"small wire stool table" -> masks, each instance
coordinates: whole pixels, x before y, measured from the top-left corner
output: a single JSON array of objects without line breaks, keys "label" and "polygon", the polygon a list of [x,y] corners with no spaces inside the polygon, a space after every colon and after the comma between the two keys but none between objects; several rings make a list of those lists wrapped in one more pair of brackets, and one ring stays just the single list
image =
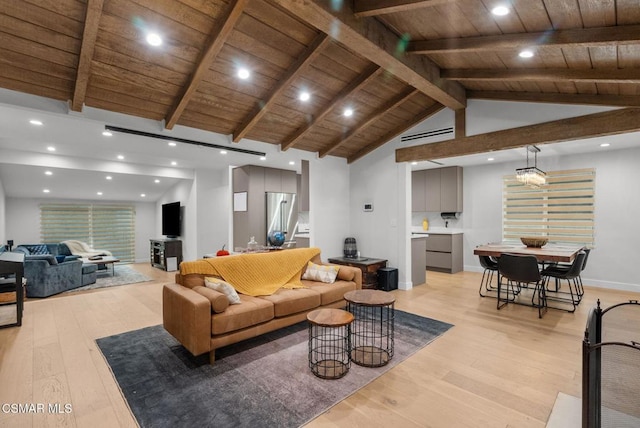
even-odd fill
[{"label": "small wire stool table", "polygon": [[353,314],[355,319],[351,327],[351,349],[350,356],[352,361],[359,365],[367,367],[378,367],[386,365],[394,355],[394,339],[395,297],[390,293],[379,290],[356,290],[345,293],[344,298],[347,302],[347,310]]},{"label": "small wire stool table", "polygon": [[324,379],[338,379],[347,374],[350,368],[350,326],[354,319],[352,313],[339,309],[324,308],[312,311],[307,316],[309,327],[309,366],[313,374]]}]

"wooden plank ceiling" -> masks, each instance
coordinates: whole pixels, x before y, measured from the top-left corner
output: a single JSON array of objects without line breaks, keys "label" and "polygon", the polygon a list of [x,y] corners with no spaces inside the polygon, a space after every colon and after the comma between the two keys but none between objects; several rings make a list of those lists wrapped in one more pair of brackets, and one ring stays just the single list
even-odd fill
[{"label": "wooden plank ceiling", "polygon": [[[464,109],[468,98],[639,107],[640,86],[640,6],[637,0],[514,0],[506,2],[511,13],[498,17],[489,12],[496,2],[485,0],[356,0],[352,1],[292,0],[9,0],[0,2],[0,87],[65,101],[77,112],[85,105],[161,121],[170,129],[177,124],[230,135],[241,147],[243,137],[278,145],[284,150],[293,148],[343,157],[351,163],[443,108]],[[150,31],[158,31],[164,42],[156,48],[144,42]],[[239,66],[249,69],[250,77],[244,81],[236,77]],[[520,58],[520,50],[531,49],[532,58]],[[301,90],[311,95],[307,102],[299,100]],[[345,108],[354,110],[350,118],[342,115]]]}]

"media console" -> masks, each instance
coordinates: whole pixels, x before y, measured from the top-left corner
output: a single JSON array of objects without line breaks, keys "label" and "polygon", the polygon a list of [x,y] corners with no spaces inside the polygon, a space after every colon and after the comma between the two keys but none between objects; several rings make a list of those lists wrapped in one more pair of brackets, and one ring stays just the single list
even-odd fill
[{"label": "media console", "polygon": [[182,244],[181,240],[173,239],[150,239],[150,261],[152,266],[167,271],[174,271],[178,269],[179,265],[182,261]]}]

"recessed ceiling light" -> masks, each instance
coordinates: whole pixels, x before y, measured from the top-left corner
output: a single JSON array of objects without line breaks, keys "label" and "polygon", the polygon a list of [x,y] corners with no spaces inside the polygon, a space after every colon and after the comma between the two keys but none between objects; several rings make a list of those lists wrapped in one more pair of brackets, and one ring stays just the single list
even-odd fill
[{"label": "recessed ceiling light", "polygon": [[98,196],[102,196],[103,194],[103,192],[99,191],[97,193]]},{"label": "recessed ceiling light", "polygon": [[295,165],[295,162],[294,161],[290,161],[289,164],[290,165]]},{"label": "recessed ceiling light", "polygon": [[411,165],[416,165],[419,163],[417,161],[413,161],[412,163],[411,161]]},{"label": "recessed ceiling light", "polygon": [[508,14],[509,14],[509,9],[505,6],[495,6],[491,11],[491,13],[497,16],[504,16]]},{"label": "recessed ceiling light", "polygon": [[51,176],[53,173],[50,171],[45,171],[45,175]]},{"label": "recessed ceiling light", "polygon": [[176,161],[172,161],[171,164],[172,166],[176,166],[177,164],[177,162]]},{"label": "recessed ceiling light", "polygon": [[227,154],[227,151],[226,150],[222,150],[221,149],[220,154]]},{"label": "recessed ceiling light", "polygon": [[33,119],[28,122],[33,125],[39,126],[43,125],[43,122],[39,120]]},{"label": "recessed ceiling light", "polygon": [[600,147],[609,147],[610,145],[610,143],[604,143],[600,144]]},{"label": "recessed ceiling light", "polygon": [[488,161],[492,161],[496,160],[492,157],[491,157],[486,160]]},{"label": "recessed ceiling light", "polygon": [[265,158],[267,157],[264,156],[260,157],[261,162],[262,161],[265,161],[267,159]]},{"label": "recessed ceiling light", "polygon": [[106,180],[112,180],[112,176],[106,176]]},{"label": "recessed ceiling light", "polygon": [[175,147],[177,144],[178,143],[172,141],[167,144],[171,147]]},{"label": "recessed ceiling light", "polygon": [[52,152],[56,151],[55,147],[51,146],[48,146],[47,149],[48,151]]},{"label": "recessed ceiling light", "polygon": [[250,76],[250,72],[248,69],[244,68],[239,68],[237,74],[237,76],[241,79],[245,80],[249,78]]},{"label": "recessed ceiling light", "polygon": [[43,193],[50,193],[50,190],[48,189],[43,189]]},{"label": "recessed ceiling light", "polygon": [[309,100],[310,98],[310,93],[306,91],[303,91],[299,94],[299,98],[300,100],[305,102]]},{"label": "recessed ceiling light", "polygon": [[530,58],[534,56],[534,53],[530,50],[524,50],[519,53],[519,57],[524,58]]},{"label": "recessed ceiling light", "polygon": [[159,179],[155,179],[154,182],[155,183],[160,183],[160,180]]},{"label": "recessed ceiling light", "polygon": [[122,155],[118,155],[117,158],[119,160],[124,160],[125,157]]},{"label": "recessed ceiling light", "polygon": [[142,193],[140,196],[143,198],[146,197],[146,194]]},{"label": "recessed ceiling light", "polygon": [[103,136],[110,137],[114,135],[111,132],[107,131],[103,131],[102,134]]},{"label": "recessed ceiling light", "polygon": [[347,117],[351,117],[353,114],[353,109],[349,108],[346,108],[343,113],[344,116]]},{"label": "recessed ceiling light", "polygon": [[151,32],[147,34],[146,39],[147,43],[152,46],[159,46],[162,44],[162,40],[161,36],[157,33],[153,32]]}]

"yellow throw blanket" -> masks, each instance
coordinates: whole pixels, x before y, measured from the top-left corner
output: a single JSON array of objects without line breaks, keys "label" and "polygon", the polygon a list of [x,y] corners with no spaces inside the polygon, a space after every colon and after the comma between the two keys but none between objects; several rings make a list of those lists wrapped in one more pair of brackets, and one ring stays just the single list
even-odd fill
[{"label": "yellow throw blanket", "polygon": [[212,275],[220,277],[225,281],[229,283],[240,293],[252,296],[271,295],[281,288],[303,288],[300,278],[302,269],[306,266],[307,262],[320,253],[320,248],[301,248],[263,253],[251,253],[204,259],[180,263],[180,271],[181,275],[195,274]]}]

